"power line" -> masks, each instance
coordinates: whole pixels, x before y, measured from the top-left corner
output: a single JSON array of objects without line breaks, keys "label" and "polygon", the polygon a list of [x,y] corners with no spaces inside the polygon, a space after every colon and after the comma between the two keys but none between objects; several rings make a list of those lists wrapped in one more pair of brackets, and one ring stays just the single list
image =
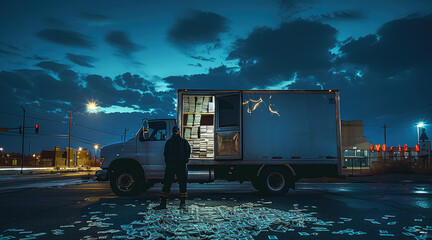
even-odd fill
[{"label": "power line", "polygon": [[94,144],[100,143],[104,145],[106,145],[106,143],[101,143],[100,141],[96,142],[98,141],[95,141],[88,139],[74,136],[70,136],[73,138],[78,139],[89,142],[89,143]]},{"label": "power line", "polygon": [[97,129],[90,127],[80,124],[76,123],[71,123],[80,127],[81,127],[96,131],[105,133],[115,135],[122,135],[119,133],[110,132],[106,131]]},{"label": "power line", "polygon": [[[61,123],[66,123],[68,122],[62,121],[49,119],[37,117],[27,116],[25,117],[27,118],[39,120],[54,122]],[[24,116],[22,115],[16,114],[4,112],[0,111],[0,114],[4,114],[18,117],[22,118]]]},{"label": "power line", "polygon": [[[109,134],[116,135],[121,135],[121,133],[116,133],[107,131],[94,128],[90,127],[80,124],[76,123],[72,123],[72,124],[85,128],[96,131]],[[64,121],[60,121],[49,119],[37,117],[26,116],[26,118],[28,118],[32,119],[48,121],[60,123],[66,124],[69,122]],[[10,115],[18,117],[22,117],[22,115],[10,113],[0,111],[0,114],[3,114]]]},{"label": "power line", "polygon": [[[68,137],[62,136],[51,135],[39,136],[35,134],[29,134],[31,135],[26,135],[26,137],[35,138],[51,138],[56,139],[54,138],[61,139],[65,139]],[[17,137],[21,137],[21,134],[16,134],[10,133],[0,132],[0,135],[11,136]]]}]

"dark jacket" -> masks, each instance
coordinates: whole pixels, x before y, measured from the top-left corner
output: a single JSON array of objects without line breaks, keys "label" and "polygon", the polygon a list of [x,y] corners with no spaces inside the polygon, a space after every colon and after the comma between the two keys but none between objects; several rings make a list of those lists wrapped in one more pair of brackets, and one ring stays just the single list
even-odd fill
[{"label": "dark jacket", "polygon": [[165,162],[166,164],[175,163],[185,164],[188,162],[190,155],[190,146],[187,140],[182,138],[178,134],[174,134],[165,144],[164,152]]}]

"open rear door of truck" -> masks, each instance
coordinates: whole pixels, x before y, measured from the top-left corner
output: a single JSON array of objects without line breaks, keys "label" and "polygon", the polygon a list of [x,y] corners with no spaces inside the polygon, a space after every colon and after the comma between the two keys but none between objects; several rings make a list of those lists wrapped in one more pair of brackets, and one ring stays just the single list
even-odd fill
[{"label": "open rear door of truck", "polygon": [[215,160],[230,159],[230,160],[237,159],[242,159],[242,136],[241,131],[242,127],[241,125],[242,119],[241,112],[242,114],[241,92],[232,92],[234,93],[216,94],[215,97],[216,124],[215,133]]}]

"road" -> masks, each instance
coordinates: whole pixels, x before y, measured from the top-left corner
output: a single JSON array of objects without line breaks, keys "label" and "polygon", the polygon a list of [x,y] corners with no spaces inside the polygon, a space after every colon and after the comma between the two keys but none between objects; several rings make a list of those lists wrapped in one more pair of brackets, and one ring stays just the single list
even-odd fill
[{"label": "road", "polygon": [[[250,223],[259,218],[264,228],[271,222],[275,230],[281,221],[292,219],[292,223],[304,226],[290,226],[286,228],[287,232],[262,231],[253,239],[416,239],[430,239],[432,235],[432,188],[430,184],[397,183],[392,184],[364,183],[298,183],[295,190],[282,197],[261,196],[249,183],[216,182],[209,184],[189,184],[189,211],[185,216],[193,215],[200,219],[195,227],[200,228],[211,225],[214,233],[227,231],[231,234],[252,233],[250,229],[241,226],[247,219]],[[157,203],[161,185],[156,186],[137,197],[120,198],[112,194],[107,182],[98,182],[68,178],[75,185],[47,184],[42,189],[27,185],[21,188],[7,189],[7,184],[3,184],[4,189],[0,191],[0,239],[62,239],[103,239],[124,238],[132,236],[145,236],[160,225],[156,222],[151,222],[157,217],[165,217],[181,216],[176,208],[179,200],[174,195],[170,201],[170,209],[157,212],[146,209]],[[163,226],[174,234],[183,234],[177,229],[182,220],[178,218],[175,222],[166,220]],[[259,205],[252,205],[237,207],[247,203],[254,203]],[[224,215],[223,219],[219,218],[213,219],[215,215]],[[178,193],[176,184],[171,192]],[[146,218],[151,224],[145,223]]]}]

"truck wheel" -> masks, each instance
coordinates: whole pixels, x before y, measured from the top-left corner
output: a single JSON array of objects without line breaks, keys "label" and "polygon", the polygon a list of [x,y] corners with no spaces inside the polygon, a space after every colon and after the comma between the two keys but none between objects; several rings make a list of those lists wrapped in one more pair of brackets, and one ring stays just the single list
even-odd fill
[{"label": "truck wheel", "polygon": [[263,170],[260,175],[260,181],[261,192],[266,194],[277,195],[283,195],[288,191],[293,180],[290,173],[285,168],[281,167],[268,167]]},{"label": "truck wheel", "polygon": [[[115,169],[113,173],[110,178],[110,185],[112,190],[116,195],[121,196],[136,196],[140,194],[145,187],[144,177],[136,170],[132,168],[122,168],[118,169]],[[146,190],[150,188],[149,186]]]},{"label": "truck wheel", "polygon": [[261,192],[262,190],[262,186],[261,182],[259,178],[254,178],[256,179],[252,179],[251,182],[254,188],[259,191]]}]

